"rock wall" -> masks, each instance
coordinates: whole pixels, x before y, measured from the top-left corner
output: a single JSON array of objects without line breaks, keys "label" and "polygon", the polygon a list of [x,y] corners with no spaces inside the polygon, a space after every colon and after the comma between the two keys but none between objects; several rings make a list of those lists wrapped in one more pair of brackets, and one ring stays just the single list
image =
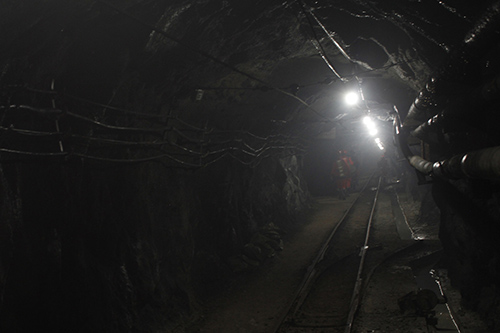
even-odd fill
[{"label": "rock wall", "polygon": [[2,167],[1,180],[2,218],[0,225],[2,231],[0,327],[3,332],[28,332],[44,330],[125,332],[138,331],[174,330],[175,324],[194,319],[201,311],[199,301],[215,292],[236,273],[230,258],[240,256],[244,247],[258,230],[272,222],[277,228],[290,229],[299,214],[307,208],[307,189],[300,182],[300,158],[293,156],[267,159],[256,169],[234,165],[231,160],[215,165],[210,169],[195,171],[173,171],[156,164],[121,167],[83,165],[79,163],[64,165],[13,164]]},{"label": "rock wall", "polygon": [[[264,107],[246,104],[253,90],[206,91],[200,103],[192,94],[199,87],[217,85],[219,80],[230,72],[184,47],[151,30],[156,23],[191,46],[212,54],[233,65],[249,60],[246,70],[265,76],[274,63],[244,53],[254,47],[250,44],[235,52],[234,40],[222,42],[242,22],[237,18],[249,8],[260,12],[257,20],[276,21],[276,17],[255,8],[253,2],[242,3],[237,15],[224,3],[174,1],[168,9],[165,4],[140,1],[119,3],[138,16],[134,20],[101,3],[86,0],[77,5],[53,0],[34,5],[27,0],[9,4],[1,15],[7,29],[0,52],[1,114],[0,127],[33,131],[27,136],[2,132],[1,147],[30,153],[23,155],[1,152],[0,177],[0,330],[4,332],[63,331],[85,332],[174,331],[176,326],[195,319],[202,311],[200,301],[214,293],[238,271],[251,269],[272,254],[268,248],[272,243],[279,250],[279,231],[292,229],[298,217],[308,206],[308,189],[301,180],[302,158],[287,135],[276,139],[265,139],[275,129],[270,121],[288,111],[263,101]],[[233,73],[226,83],[230,86],[248,88],[248,79]],[[296,43],[283,48],[279,58],[290,54],[292,46],[302,47],[304,42],[286,33],[283,38]],[[254,38],[276,32],[272,26],[263,24]],[[250,258],[243,253],[248,243],[262,257]],[[275,55],[270,38],[260,47]],[[168,158],[142,163],[135,163],[165,153]],[[30,136],[42,132],[54,132],[58,126],[61,132],[51,136]],[[67,112],[84,117],[84,122],[69,120]],[[121,131],[117,128],[147,128],[147,131]],[[44,111],[50,109],[60,113],[53,118]],[[9,109],[10,105],[27,105],[24,109]],[[229,18],[223,27],[218,15]],[[262,137],[248,139],[254,131]],[[73,153],[89,155],[80,159]],[[152,25],[145,29],[141,21]]]},{"label": "rock wall", "polygon": [[441,213],[441,222],[439,235],[444,247],[444,264],[448,268],[451,281],[461,291],[463,307],[479,312],[493,332],[500,329],[500,288],[500,251],[498,247],[498,238],[500,234],[500,187],[495,183],[477,180],[460,180],[462,181],[438,182],[433,186],[433,195]]}]

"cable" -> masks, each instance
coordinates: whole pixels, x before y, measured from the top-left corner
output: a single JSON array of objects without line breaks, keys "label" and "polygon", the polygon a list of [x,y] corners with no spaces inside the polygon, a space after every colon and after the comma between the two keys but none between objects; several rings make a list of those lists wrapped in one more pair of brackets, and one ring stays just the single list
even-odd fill
[{"label": "cable", "polygon": [[[60,130],[59,125],[59,121],[57,117],[56,117],[54,121],[56,131],[59,132]],[[51,102],[52,108],[55,109],[56,109],[55,97],[52,94]],[[58,144],[61,152],[64,152],[64,147],[62,142],[59,138]],[[52,79],[51,86],[51,91],[55,91],[55,81],[56,80]]]},{"label": "cable", "polygon": [[90,155],[77,153],[73,153],[72,156],[93,160],[105,162],[122,163],[127,163],[131,164],[142,163],[161,159],[166,158],[171,160],[182,165],[198,168],[200,167],[200,165],[186,162],[180,160],[174,157],[169,154],[163,154],[150,157],[133,159],[117,159],[105,157],[92,156]]},{"label": "cable", "polygon": [[[280,137],[287,138],[292,138],[292,137],[284,134],[275,134],[269,135],[265,137],[259,136],[250,132],[242,130],[231,130],[233,131],[227,130],[214,130],[213,133],[216,134],[232,134],[236,133],[245,134],[250,136],[253,138],[261,140],[266,141],[272,138],[276,138]],[[297,137],[293,137],[294,138],[299,138]]]},{"label": "cable", "polygon": [[[407,64],[417,61],[415,60],[409,60],[407,61],[403,61],[386,65],[381,67],[374,68],[368,67],[371,68],[366,70],[353,73],[354,74],[343,75],[343,78],[347,79],[348,78],[352,78],[357,76],[361,76],[364,74],[381,70],[383,70],[399,65],[403,64]],[[242,90],[263,91],[262,87],[250,87],[246,88],[236,87],[198,87],[199,89],[206,90]],[[319,85],[329,85],[337,79],[328,76],[325,80],[307,84],[297,85],[298,89],[312,86]]]},{"label": "cable", "polygon": [[108,110],[119,111],[125,113],[125,115],[132,115],[144,118],[150,118],[159,120],[163,122],[168,119],[172,119],[180,123],[185,126],[190,128],[195,131],[199,131],[201,132],[206,131],[206,129],[198,127],[194,125],[188,123],[182,120],[177,117],[168,115],[157,115],[137,112],[131,111],[126,109],[113,106],[106,104],[100,103],[69,94],[65,94],[63,95],[77,100],[98,106],[105,108]]},{"label": "cable", "polygon": [[167,145],[167,144],[171,145],[171,143],[167,141],[145,141],[141,142],[135,141],[128,141],[111,139],[97,138],[88,136],[73,134],[68,134],[67,137],[78,139],[92,141],[102,143],[115,145],[138,146],[154,146],[152,147]]},{"label": "cable", "polygon": [[57,157],[68,156],[68,153],[66,152],[44,153],[46,152],[35,152],[23,151],[11,149],[4,148],[0,148],[0,152],[16,154],[43,157]]},{"label": "cable", "polygon": [[12,132],[23,135],[32,136],[36,136],[40,137],[47,136],[60,136],[63,134],[60,132],[46,132],[29,130],[21,129],[17,129],[12,126],[7,128],[7,127],[0,126],[0,131],[8,132]]},{"label": "cable", "polygon": [[333,36],[333,34],[328,31],[324,25],[314,13],[312,9],[313,8],[309,8],[309,13],[315,20],[325,33],[328,37],[339,50],[344,57],[352,63],[358,64],[370,70],[374,69],[366,63],[364,63],[355,59],[351,58],[348,54],[340,44]]},{"label": "cable", "polygon": [[[300,139],[299,137],[282,134],[274,134],[266,136],[260,136],[245,130],[226,130],[220,131],[203,129],[187,123],[175,117],[167,117],[204,134],[203,140],[190,137],[175,127],[147,128],[116,126],[107,124],[79,114],[55,108],[54,102],[51,108],[43,108],[26,105],[16,105],[0,106],[0,110],[17,109],[24,109],[39,115],[54,117],[67,116],[107,129],[125,131],[131,134],[140,132],[154,134],[158,132],[173,131],[182,138],[202,147],[207,147],[211,145],[231,145],[217,150],[197,151],[177,144],[177,143],[163,140],[159,141],[132,141],[112,139],[62,132],[58,129],[54,131],[44,131],[14,128],[13,124],[8,127],[0,126],[0,131],[31,137],[41,137],[54,138],[62,144],[62,139],[67,139],[68,144],[73,145],[73,150],[59,153],[51,152],[34,152],[8,148],[0,148],[0,152],[32,157],[32,160],[40,161],[42,157],[50,158],[59,157],[65,157],[66,162],[73,156],[91,160],[121,164],[130,163],[139,163],[151,161],[159,161],[166,158],[179,164],[191,168],[205,167],[227,156],[232,158],[245,165],[253,167],[257,166],[263,158],[267,158],[273,155],[268,153],[272,150],[292,150],[296,152],[304,151],[302,144],[289,144],[290,140]],[[140,158],[126,158],[120,159],[100,156],[79,152],[75,152],[75,148],[79,149],[80,143],[76,141],[71,142],[72,139],[98,143],[131,147],[159,147],[163,154]],[[160,147],[167,145],[187,152],[183,156],[201,159],[199,163],[194,163],[182,160],[172,155],[183,155],[178,152],[166,152]],[[264,141],[264,144],[257,148],[252,147],[243,137],[235,138],[236,134],[247,136],[255,141]],[[221,137],[226,135],[233,136],[231,140],[220,142],[211,141],[213,137]],[[136,116],[143,116],[145,115],[120,108],[112,107],[118,111]],[[252,157],[252,161],[245,161],[237,156],[232,152],[237,152]],[[102,104],[72,96],[65,95],[84,102],[102,106]],[[54,95],[58,93],[53,90],[49,91],[33,89],[40,93]],[[14,162],[18,160],[8,159],[8,162]],[[21,159],[25,162],[30,160]],[[5,158],[0,161],[7,161]],[[206,161],[210,157],[214,157]]]},{"label": "cable", "polygon": [[[339,50],[345,58],[349,60],[350,62],[354,62],[354,60],[349,56],[338,42],[334,39],[332,35],[313,12],[312,9],[309,9],[309,13],[315,20],[322,29],[327,35],[334,44]],[[304,7],[303,1],[299,1],[301,2],[303,7]]]},{"label": "cable", "polygon": [[297,96],[282,89],[274,86],[250,74],[240,70],[233,66],[203,51],[188,44],[160,29],[145,22],[123,10],[103,0],[95,0],[98,2],[135,21],[148,29],[157,33],[171,40],[193,52],[198,54],[218,64],[261,84],[296,100],[305,106],[317,115],[323,118],[329,119],[324,116],[306,102]]},{"label": "cable", "polygon": [[317,50],[321,57],[333,73],[342,81],[346,81],[335,69],[333,66],[320,42],[309,17],[307,14],[304,3],[302,1],[298,1],[301,7],[301,10],[305,17],[311,29],[314,39],[314,41],[311,41]]},{"label": "cable", "polygon": [[23,109],[35,112],[40,114],[47,115],[59,115],[63,113],[63,111],[59,109],[53,108],[38,108],[26,105],[10,105],[8,106],[0,106],[0,110],[13,109]]},{"label": "cable", "polygon": [[127,115],[132,115],[147,118],[152,118],[160,120],[171,118],[171,116],[166,116],[150,114],[144,113],[136,112],[106,104],[101,103],[93,101],[80,97],[70,94],[65,93],[63,96],[66,96],[73,99],[83,102],[91,104],[105,108],[110,110],[123,112]]},{"label": "cable", "polygon": [[[304,151],[304,149],[296,145],[267,146],[267,143],[260,148],[256,149],[251,147],[243,141],[239,141],[244,145],[252,150],[253,152],[233,146],[223,148],[218,150],[205,152],[205,153],[194,151],[171,142],[134,142],[108,139],[104,139],[78,135],[71,134],[67,134],[68,137],[100,142],[105,143],[137,146],[142,145],[150,145],[159,146],[168,144],[190,153],[192,155],[197,155],[204,159],[213,155],[223,154],[214,160],[203,164],[195,164],[183,161],[172,156],[172,153],[164,153],[159,155],[136,159],[117,159],[106,157],[93,156],[88,154],[78,153],[69,153],[65,152],[57,153],[33,152],[24,151],[5,148],[0,148],[1,152],[11,153],[15,154],[42,157],[59,157],[64,156],[66,157],[75,156],[88,159],[106,162],[127,163],[138,163],[156,160],[163,158],[167,158],[180,164],[192,167],[203,167],[216,161],[225,156],[231,156],[245,165],[249,165],[262,156],[268,151],[274,149],[278,149],[283,150],[290,149],[298,151]],[[54,136],[59,140],[63,133],[55,133],[24,130],[19,130],[0,127],[0,130],[8,131],[9,130],[17,131],[25,135],[34,135],[38,136],[46,134]],[[254,157],[254,161],[245,162],[235,156],[231,151],[237,151],[250,156]]]},{"label": "cable", "polygon": [[[27,136],[54,137],[58,139],[62,136],[72,138],[83,139],[105,143],[131,146],[138,145],[146,146],[149,145],[156,146],[168,144],[185,150],[185,148],[167,141],[152,141],[142,142],[100,138],[69,133],[57,132],[48,132],[14,128],[12,124],[9,128],[0,126],[0,131],[9,132]],[[287,142],[291,139],[299,139],[298,137],[281,134],[269,135],[265,137],[259,136],[247,131],[239,130],[233,131],[209,131],[204,134],[209,135],[229,134],[233,135],[237,133],[249,136],[254,139],[266,142],[261,148],[253,148],[241,138],[233,138],[229,140],[216,142],[209,140],[209,145],[216,145],[229,144],[233,142],[240,142],[254,152],[260,150],[268,144],[270,140],[277,142],[283,141]],[[123,130],[144,131],[148,131],[151,129],[112,126],[95,121],[89,118],[71,113],[65,113],[106,128]],[[175,127],[158,129],[156,130],[161,131],[166,130],[174,132],[184,139],[196,144],[206,144],[206,140],[202,140],[191,138]],[[32,107],[26,107],[26,109],[38,111],[40,109]]]}]

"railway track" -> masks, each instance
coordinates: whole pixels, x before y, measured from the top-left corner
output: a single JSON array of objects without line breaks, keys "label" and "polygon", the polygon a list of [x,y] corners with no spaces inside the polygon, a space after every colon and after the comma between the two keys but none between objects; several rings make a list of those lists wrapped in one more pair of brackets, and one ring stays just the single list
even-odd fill
[{"label": "railway track", "polygon": [[[406,250],[418,247],[419,242],[413,240],[401,241],[388,241],[384,231],[373,232],[373,227],[377,228],[377,209],[390,210],[387,206],[380,206],[378,200],[381,187],[381,179],[370,177],[363,188],[357,195],[333,229],[311,264],[307,269],[305,276],[274,332],[278,333],[309,332],[342,332],[347,333],[355,331],[354,324],[363,293],[373,272],[389,258],[392,260],[402,253],[408,254]],[[423,328],[425,332],[425,321],[422,321]],[[384,251],[376,251],[384,248]],[[389,224],[393,223],[392,219]]]},{"label": "railway track", "polygon": [[305,277],[281,322],[276,332],[320,332],[328,330],[330,332],[350,332],[358,302],[363,278],[363,272],[373,219],[380,187],[380,178],[376,180],[370,177],[363,188],[337,223],[324,244],[307,270]]}]

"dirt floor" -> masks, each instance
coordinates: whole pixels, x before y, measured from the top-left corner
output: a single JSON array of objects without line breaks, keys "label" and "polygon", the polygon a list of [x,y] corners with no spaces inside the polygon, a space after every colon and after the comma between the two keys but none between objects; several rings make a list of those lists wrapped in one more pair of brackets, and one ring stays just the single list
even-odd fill
[{"label": "dirt floor", "polygon": [[284,249],[250,275],[233,284],[220,298],[212,300],[210,304],[205,305],[211,310],[207,315],[204,323],[198,332],[232,332],[236,333],[257,332],[261,333],[274,332],[277,322],[287,309],[287,304],[292,301],[296,290],[302,279],[307,268],[338,219],[348,207],[350,200],[343,201],[330,197],[317,198],[304,226],[299,231],[292,235],[284,235]]},{"label": "dirt floor", "polygon": [[[355,195],[351,195],[346,201],[331,197],[316,197],[313,207],[302,228],[295,233],[284,237],[284,249],[251,273],[240,277],[225,290],[220,297],[215,298],[205,305],[208,310],[200,325],[187,332],[265,333],[275,332],[290,303],[294,298],[297,288],[301,282],[308,267],[339,218],[343,215]],[[411,265],[411,261],[419,260],[426,255],[439,252],[440,246],[437,236],[437,226],[433,223],[419,221],[419,205],[400,193],[398,198],[403,206],[408,225],[415,230],[414,235],[426,240],[424,248],[408,253],[407,259],[401,258],[397,261],[388,261],[385,267],[378,268],[372,272],[368,288],[359,310],[359,318],[355,322],[353,332],[427,332],[425,318],[406,313],[401,313],[397,299],[418,288]],[[397,229],[393,221],[390,199],[394,189],[388,188],[382,193],[379,211],[379,219],[385,221],[383,225],[375,225],[375,232],[391,235],[386,242],[398,242]],[[458,293],[452,289],[443,275],[444,288],[449,292],[450,303],[459,306]],[[457,308],[456,312],[462,316],[462,320],[477,320],[473,316]],[[482,332],[480,323],[473,325],[473,329],[465,332]],[[435,257],[432,257],[426,264],[433,265]]]}]

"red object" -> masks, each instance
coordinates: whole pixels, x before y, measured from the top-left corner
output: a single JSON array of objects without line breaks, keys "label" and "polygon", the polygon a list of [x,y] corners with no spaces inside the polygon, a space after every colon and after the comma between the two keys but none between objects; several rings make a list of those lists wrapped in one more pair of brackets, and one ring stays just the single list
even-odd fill
[{"label": "red object", "polygon": [[351,187],[351,166],[354,164],[352,160],[349,156],[342,156],[335,161],[332,169],[331,174],[335,179],[337,183],[337,187],[340,189],[347,189]]}]

